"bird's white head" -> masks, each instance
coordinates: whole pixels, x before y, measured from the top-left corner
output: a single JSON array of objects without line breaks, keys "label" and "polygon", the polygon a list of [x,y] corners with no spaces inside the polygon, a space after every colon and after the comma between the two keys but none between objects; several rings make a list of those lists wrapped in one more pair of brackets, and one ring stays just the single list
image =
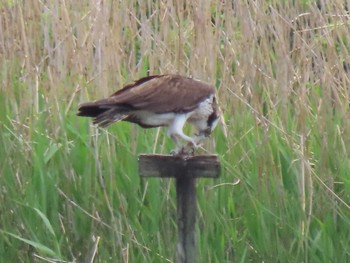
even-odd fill
[{"label": "bird's white head", "polygon": [[207,137],[209,137],[217,125],[219,120],[219,111],[215,96],[214,96],[212,100],[211,107],[211,112],[207,119],[206,124],[206,128],[202,130],[200,130],[198,136],[202,138]]}]

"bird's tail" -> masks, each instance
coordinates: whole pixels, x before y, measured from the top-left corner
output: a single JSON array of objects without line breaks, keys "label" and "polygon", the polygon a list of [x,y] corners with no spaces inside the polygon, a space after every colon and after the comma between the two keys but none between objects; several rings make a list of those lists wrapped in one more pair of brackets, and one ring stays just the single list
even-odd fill
[{"label": "bird's tail", "polygon": [[100,127],[106,127],[113,123],[124,119],[128,117],[129,113],[125,108],[116,106],[115,104],[106,103],[102,100],[100,101],[84,103],[79,107],[77,115],[79,116],[90,117],[94,118],[92,122]]}]

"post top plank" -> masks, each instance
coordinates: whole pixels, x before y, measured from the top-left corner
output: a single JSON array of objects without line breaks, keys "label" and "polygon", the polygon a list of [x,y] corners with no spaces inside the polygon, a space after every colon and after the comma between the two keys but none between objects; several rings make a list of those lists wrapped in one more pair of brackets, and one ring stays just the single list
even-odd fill
[{"label": "post top plank", "polygon": [[215,178],[219,177],[220,173],[220,164],[219,159],[217,155],[208,155],[186,156],[187,157],[169,155],[149,154],[140,154],[138,159],[139,169],[139,177],[163,177],[186,178],[197,178],[202,177],[211,178]]}]

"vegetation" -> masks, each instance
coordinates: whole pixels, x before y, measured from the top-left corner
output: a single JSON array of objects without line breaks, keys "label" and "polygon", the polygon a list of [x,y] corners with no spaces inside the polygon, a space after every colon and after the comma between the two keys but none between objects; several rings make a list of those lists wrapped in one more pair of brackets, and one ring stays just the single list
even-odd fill
[{"label": "vegetation", "polygon": [[347,1],[208,1],[181,1],[39,1],[3,0],[0,7],[0,262],[174,262],[176,235],[176,210],[173,180],[139,179],[137,169],[138,153],[168,153],[173,146],[162,129],[144,130],[126,123],[121,123],[104,130],[93,127],[89,119],[79,118],[75,115],[79,103],[104,97],[133,80],[146,75],[175,72],[195,77],[216,85],[225,123],[218,127],[205,147],[211,153],[217,152],[221,159],[223,171],[219,180],[199,180],[197,189],[199,213],[198,230],[199,262],[350,262],[350,121],[349,114],[350,26]]}]

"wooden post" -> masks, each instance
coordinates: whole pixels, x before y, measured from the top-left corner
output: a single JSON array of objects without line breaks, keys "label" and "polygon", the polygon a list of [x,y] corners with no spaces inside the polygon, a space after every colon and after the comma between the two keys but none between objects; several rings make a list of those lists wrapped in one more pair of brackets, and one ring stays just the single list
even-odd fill
[{"label": "wooden post", "polygon": [[178,262],[185,263],[196,262],[196,237],[195,233],[196,213],[196,197],[195,178],[177,178],[176,181],[177,207],[177,216],[178,236],[177,253],[176,257]]},{"label": "wooden post", "polygon": [[177,207],[177,214],[178,238],[176,259],[178,263],[197,263],[196,252],[196,237],[195,233],[196,213],[196,178],[204,177],[209,178],[217,178],[220,174],[220,164],[217,155],[202,155],[184,158],[180,156],[162,155],[149,155],[145,154],[139,156],[139,175],[142,177],[174,177],[176,181]]}]

